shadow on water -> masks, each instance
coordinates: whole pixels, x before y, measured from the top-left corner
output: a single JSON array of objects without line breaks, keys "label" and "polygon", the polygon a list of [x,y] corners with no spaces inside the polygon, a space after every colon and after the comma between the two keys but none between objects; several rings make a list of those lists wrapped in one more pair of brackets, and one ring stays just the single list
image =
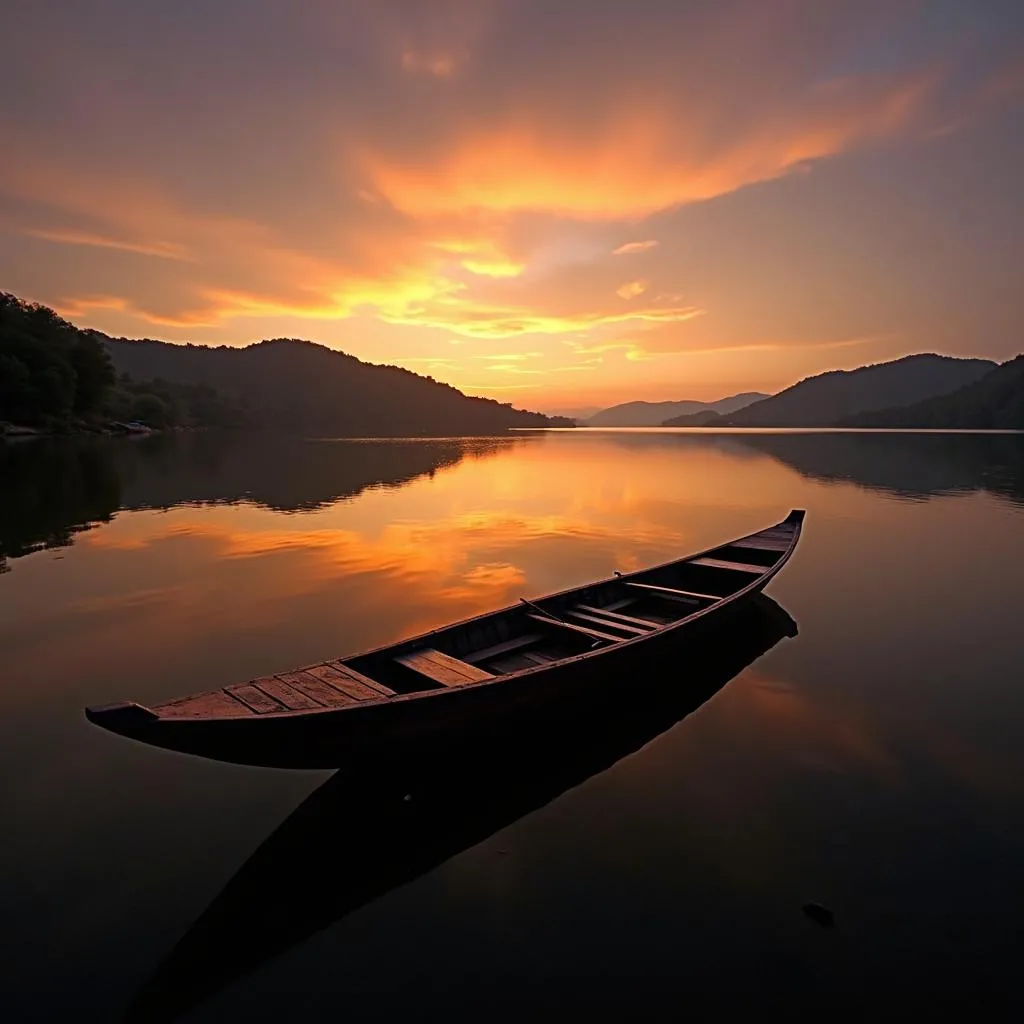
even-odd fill
[{"label": "shadow on water", "polygon": [[984,491],[1024,505],[1024,433],[899,432],[895,431],[803,432],[740,431],[725,433],[710,430],[686,432],[654,431],[647,433],[580,431],[579,443],[590,441],[618,446],[631,451],[715,448],[738,460],[767,455],[813,481],[850,483],[875,492],[913,499]]},{"label": "shadow on water", "polygon": [[121,478],[116,468],[100,446],[61,441],[39,440],[0,445],[0,574],[9,570],[8,561],[41,550],[71,546],[76,534],[112,519],[121,502]]},{"label": "shadow on water", "polygon": [[[770,598],[759,596],[727,623],[686,647],[685,678],[678,660],[665,656],[631,680],[632,692],[641,678],[644,699],[625,707],[612,701],[600,708],[587,707],[587,733],[580,734],[580,706],[553,708],[543,722],[505,723],[499,732],[479,733],[439,750],[410,750],[343,768],[309,796],[260,846],[182,938],[132,1002],[126,1020],[140,1022],[172,1021],[224,987],[361,907],[420,876],[632,754],[687,716],[784,637],[796,636],[796,622]],[[312,861],[331,864],[329,875],[307,870]]]},{"label": "shadow on water", "polygon": [[253,504],[281,512],[312,511],[355,496],[372,487],[398,487],[471,458],[488,457],[537,439],[534,434],[503,437],[309,441],[282,435],[206,432],[138,438],[55,438],[0,445],[0,572],[9,571],[7,561],[44,549],[71,546],[75,534],[110,521],[118,510],[165,509],[185,504]]}]

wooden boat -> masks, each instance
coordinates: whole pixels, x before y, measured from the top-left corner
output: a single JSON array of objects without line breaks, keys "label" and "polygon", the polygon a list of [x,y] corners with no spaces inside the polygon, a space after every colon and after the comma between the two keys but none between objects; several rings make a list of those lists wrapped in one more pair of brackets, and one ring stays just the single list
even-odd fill
[{"label": "wooden boat", "polygon": [[86,709],[87,719],[119,734],[162,747],[227,761],[265,766],[319,768],[336,767],[356,750],[383,742],[406,740],[439,730],[456,729],[492,716],[531,712],[545,702],[578,696],[595,701],[603,692],[630,699],[636,675],[667,641],[678,641],[680,633],[697,634],[761,591],[791,557],[800,535],[805,512],[795,509],[781,523],[691,556],[510,606],[359,654],[174,700],[149,708],[130,702]]}]

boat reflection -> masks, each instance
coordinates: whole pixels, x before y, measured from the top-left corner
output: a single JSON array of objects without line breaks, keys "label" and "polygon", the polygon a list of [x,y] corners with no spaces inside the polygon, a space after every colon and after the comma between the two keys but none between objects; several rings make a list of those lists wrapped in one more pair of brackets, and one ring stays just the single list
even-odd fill
[{"label": "boat reflection", "polygon": [[[667,652],[629,677],[629,697],[586,708],[586,729],[580,730],[580,706],[553,708],[543,722],[504,721],[499,732],[478,733],[439,749],[408,749],[345,766],[313,792],[261,845],[182,938],[133,1001],[126,1018],[131,1021],[172,1021],[224,987],[361,907],[429,871],[635,752],[698,708],[730,680],[785,637],[796,635],[796,623],[778,604],[761,594],[697,644],[682,644],[678,660]],[[313,862],[332,865],[328,873],[307,870]]]}]

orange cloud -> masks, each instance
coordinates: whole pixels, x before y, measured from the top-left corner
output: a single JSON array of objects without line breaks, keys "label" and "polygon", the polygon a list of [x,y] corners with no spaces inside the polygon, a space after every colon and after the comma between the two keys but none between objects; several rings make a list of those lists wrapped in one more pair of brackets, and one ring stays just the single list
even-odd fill
[{"label": "orange cloud", "polygon": [[648,282],[637,280],[625,283],[616,289],[616,294],[625,299],[631,299],[637,297],[647,291],[648,287]]},{"label": "orange cloud", "polygon": [[30,236],[57,243],[115,249],[121,251],[173,260],[188,260],[187,252],[182,246],[171,243],[156,242],[152,243],[136,242],[108,237],[72,229],[37,229],[25,229],[22,233]]},{"label": "orange cloud", "polygon": [[622,255],[640,253],[651,249],[658,245],[657,239],[625,243],[612,250],[612,255]]},{"label": "orange cloud", "polygon": [[382,145],[362,144],[350,155],[374,190],[395,207],[416,217],[439,217],[476,209],[499,213],[542,211],[594,220],[631,220],[676,206],[720,196],[750,184],[779,177],[807,163],[899,132],[921,111],[936,82],[935,74],[904,77],[835,80],[813,91],[801,107],[767,112],[764,123],[710,148],[704,140],[705,124],[664,96],[632,97],[611,107],[595,126],[567,133],[560,117],[540,107],[514,113],[495,123],[493,116],[445,141],[444,147],[412,160]]},{"label": "orange cloud", "polygon": [[652,305],[605,311],[593,309],[570,313],[547,313],[525,307],[504,307],[464,298],[457,294],[448,294],[399,312],[382,308],[377,315],[387,322],[438,327],[466,337],[485,339],[504,339],[526,334],[550,335],[573,334],[633,321],[653,324],[681,323],[701,315],[703,311],[693,306],[662,306]]},{"label": "orange cloud", "polygon": [[526,266],[525,262],[513,260],[503,252],[495,240],[486,238],[466,240],[442,240],[433,243],[433,247],[445,254],[457,256],[459,266],[475,275],[497,278],[516,277],[522,273]]}]

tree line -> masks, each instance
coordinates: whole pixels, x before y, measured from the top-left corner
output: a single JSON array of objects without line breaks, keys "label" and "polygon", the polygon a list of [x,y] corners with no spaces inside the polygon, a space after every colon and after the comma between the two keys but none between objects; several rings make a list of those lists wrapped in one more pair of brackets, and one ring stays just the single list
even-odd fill
[{"label": "tree line", "polygon": [[230,405],[212,387],[183,384],[158,379],[136,380],[126,373],[116,374],[103,334],[76,328],[47,306],[27,302],[8,293],[0,293],[0,421],[39,428],[100,427],[109,422],[140,422],[157,430],[179,424],[232,426],[244,423],[244,411]]}]

